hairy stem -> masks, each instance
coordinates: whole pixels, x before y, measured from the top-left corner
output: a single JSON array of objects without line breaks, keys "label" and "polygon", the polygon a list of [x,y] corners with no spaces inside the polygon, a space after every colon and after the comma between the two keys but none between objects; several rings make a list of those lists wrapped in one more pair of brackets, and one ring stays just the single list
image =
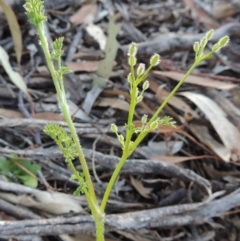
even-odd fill
[{"label": "hairy stem", "polygon": [[[82,149],[77,133],[70,115],[69,110],[67,104],[64,88],[62,89],[59,84],[59,81],[56,74],[56,71],[53,64],[49,50],[47,40],[44,34],[44,29],[43,22],[40,23],[40,24],[36,26],[37,31],[39,35],[40,41],[47,63],[50,72],[56,89],[57,94],[61,109],[69,128],[74,142],[76,146],[76,148],[81,166],[84,174],[84,176],[88,184],[88,189],[90,196],[92,200],[95,204],[97,207],[97,201],[93,185],[91,178],[86,161],[85,157],[83,153]],[[74,166],[72,168],[76,169]]]}]

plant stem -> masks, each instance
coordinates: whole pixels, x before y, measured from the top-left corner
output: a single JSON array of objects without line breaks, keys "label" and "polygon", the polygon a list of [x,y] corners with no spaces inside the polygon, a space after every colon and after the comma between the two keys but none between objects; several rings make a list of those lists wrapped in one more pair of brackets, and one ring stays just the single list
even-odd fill
[{"label": "plant stem", "polygon": [[[116,167],[111,177],[105,192],[104,195],[101,205],[100,209],[103,213],[104,212],[110,193],[117,178],[121,170],[127,159],[131,154],[132,153],[127,152],[123,152],[123,154]],[[162,110],[166,105],[179,88],[187,78],[193,71],[197,66],[200,62],[195,62],[181,80],[171,92],[161,105],[153,116],[149,121],[147,125],[150,126],[151,123],[156,120],[158,116]],[[138,136],[136,140],[134,142],[131,147],[131,150],[135,150],[139,144],[148,133],[149,132],[141,132]],[[128,121],[128,125],[132,123],[133,122],[129,123]],[[128,149],[130,148],[126,147],[128,151]]]},{"label": "plant stem", "polygon": [[[84,176],[88,184],[88,188],[90,196],[93,202],[97,205],[97,201],[93,185],[91,178],[86,161],[85,157],[83,153],[82,149],[77,133],[70,115],[66,100],[66,98],[64,89],[65,88],[61,89],[59,83],[53,63],[49,52],[48,45],[46,38],[44,34],[44,26],[42,22],[40,24],[36,26],[37,31],[39,35],[40,41],[47,63],[50,72],[56,89],[57,94],[61,109],[69,128],[74,142],[76,146],[76,148],[81,166],[84,174]],[[72,168],[76,169],[74,166]]]},{"label": "plant stem", "polygon": [[105,211],[106,205],[108,201],[111,191],[118,176],[124,164],[128,157],[127,153],[125,152],[124,152],[117,165],[111,177],[106,189],[101,203],[100,209],[103,213]]},{"label": "plant stem", "polygon": [[147,125],[149,125],[154,121],[155,121],[160,113],[163,109],[168,103],[173,96],[184,82],[194,70],[197,66],[199,63],[197,60],[191,67],[180,81],[170,93],[160,106],[158,109],[149,121]]},{"label": "plant stem", "polygon": [[132,85],[131,96],[130,106],[129,109],[128,120],[126,128],[126,140],[124,146],[124,151],[122,152],[128,152],[129,145],[132,137],[133,131],[133,118],[136,104],[137,86],[133,81]]},{"label": "plant stem", "polygon": [[[160,113],[170,100],[177,91],[179,88],[189,76],[197,66],[199,63],[199,61],[195,61],[194,63],[184,76],[180,81],[170,93],[160,106],[158,109],[149,121],[148,120],[147,126],[151,126],[149,125],[158,118],[158,116]],[[135,149],[140,143],[148,133],[149,132],[141,132],[136,139],[132,145],[131,150],[135,150]]]},{"label": "plant stem", "polygon": [[96,237],[97,239],[95,240],[100,241],[104,241],[104,217],[102,214],[101,217],[97,217],[95,218],[94,216],[96,231]]}]

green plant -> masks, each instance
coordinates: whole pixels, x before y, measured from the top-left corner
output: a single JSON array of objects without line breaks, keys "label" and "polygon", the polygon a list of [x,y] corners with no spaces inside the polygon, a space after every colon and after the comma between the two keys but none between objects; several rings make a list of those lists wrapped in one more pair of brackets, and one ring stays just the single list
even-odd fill
[{"label": "green plant", "polygon": [[[212,50],[205,54],[204,51],[208,41],[212,38],[214,31],[210,30],[201,41],[194,44],[195,60],[192,66],[183,78],[173,90],[150,119],[145,114],[142,118],[142,127],[135,127],[133,123],[134,112],[137,104],[142,101],[144,92],[149,88],[149,81],[144,81],[151,69],[159,64],[161,57],[157,54],[153,55],[150,60],[150,66],[145,70],[145,64],[139,64],[135,75],[134,68],[137,62],[136,58],[137,48],[135,42],[130,45],[128,56],[129,57],[130,73],[128,76],[128,80],[130,87],[130,94],[131,98],[128,119],[126,126],[126,137],[118,133],[118,127],[114,124],[111,125],[111,129],[116,135],[122,147],[122,155],[115,169],[109,182],[102,200],[101,204],[98,202],[85,158],[81,147],[80,142],[68,109],[63,82],[63,74],[70,72],[68,67],[62,66],[61,62],[63,38],[56,39],[53,44],[54,49],[52,53],[49,52],[47,41],[45,36],[43,22],[48,18],[44,15],[43,8],[43,2],[40,0],[27,0],[25,5],[26,13],[31,23],[35,25],[46,59],[56,90],[60,107],[62,112],[69,127],[70,135],[61,127],[53,124],[49,124],[45,127],[44,131],[52,137],[58,145],[71,169],[73,173],[71,178],[77,180],[79,184],[79,187],[74,194],[84,193],[87,200],[96,225],[96,235],[97,241],[104,241],[104,213],[109,196],[119,172],[127,159],[147,134],[161,125],[168,125],[175,126],[171,117],[165,117],[160,120],[159,115],[170,99],[175,93],[200,62],[209,58],[219,49],[227,45],[229,38],[228,36],[221,38],[218,43],[213,46]],[[73,160],[77,157],[79,160],[83,171],[81,175],[73,164]],[[56,61],[58,67],[56,70],[52,61]],[[133,142],[133,134],[137,135]],[[142,90],[139,89],[140,84],[142,84]]]},{"label": "green plant", "polygon": [[15,178],[22,183],[27,186],[29,186],[35,188],[37,187],[38,181],[36,176],[37,172],[42,168],[37,164],[33,164],[30,160],[23,159],[25,160],[20,160],[17,155],[13,155],[11,158],[7,159],[4,157],[0,157],[0,172],[8,178],[14,177]]}]

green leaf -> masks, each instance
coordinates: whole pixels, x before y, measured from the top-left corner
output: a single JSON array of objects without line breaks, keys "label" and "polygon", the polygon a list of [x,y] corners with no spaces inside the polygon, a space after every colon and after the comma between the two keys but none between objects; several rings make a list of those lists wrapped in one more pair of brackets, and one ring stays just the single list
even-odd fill
[{"label": "green leaf", "polygon": [[25,171],[18,166],[19,164],[33,174],[37,174],[37,171],[41,169],[41,166],[33,163],[29,160],[26,160],[20,161],[16,155],[13,155],[11,159],[9,160],[8,160],[4,157],[0,157],[0,173],[1,173],[7,177],[8,177],[9,173],[12,173],[19,181],[25,185],[35,188],[38,184],[38,179],[33,176],[30,175]]},{"label": "green leaf", "polygon": [[21,164],[32,173],[36,175],[39,170],[41,169],[40,165],[34,164],[36,163],[31,163],[31,161],[29,160],[23,160]]},{"label": "green leaf", "polygon": [[82,187],[79,187],[74,191],[73,196],[79,196],[84,193],[82,189]]},{"label": "green leaf", "polygon": [[22,176],[18,176],[18,178],[24,185],[34,188],[36,188],[38,184],[38,180],[35,178],[29,175],[26,175]]},{"label": "green leaf", "polygon": [[0,157],[0,172],[5,175],[7,175],[10,170],[11,164],[11,162],[4,157]]},{"label": "green leaf", "polygon": [[20,29],[16,16],[10,6],[3,1],[5,0],[0,0],[0,6],[1,6],[4,13],[5,13],[10,30],[13,40],[15,50],[16,54],[17,61],[19,65],[20,65],[22,54],[22,37]]},{"label": "green leaf", "polygon": [[19,73],[14,71],[11,66],[9,62],[9,57],[5,50],[0,46],[0,61],[3,67],[7,73],[11,81],[21,90],[28,96],[27,87],[22,77]]}]

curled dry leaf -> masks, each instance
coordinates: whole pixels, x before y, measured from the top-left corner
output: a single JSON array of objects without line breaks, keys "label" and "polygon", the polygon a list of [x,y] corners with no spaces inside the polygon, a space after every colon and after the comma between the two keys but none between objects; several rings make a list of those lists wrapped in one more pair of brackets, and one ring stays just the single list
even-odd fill
[{"label": "curled dry leaf", "polygon": [[[196,104],[207,117],[211,123],[221,139],[224,145],[228,150],[229,152],[233,152],[233,150],[237,150],[238,154],[240,153],[239,147],[240,139],[240,133],[236,126],[235,126],[227,119],[227,115],[226,114],[214,101],[207,97],[200,94],[193,93],[189,92],[184,92],[180,95],[184,96],[189,99]],[[228,159],[225,159],[225,161],[230,161],[229,157]]]},{"label": "curled dry leaf", "polygon": [[153,189],[151,188],[147,188],[143,186],[142,181],[135,179],[131,176],[130,177],[131,183],[135,188],[138,192],[139,194],[145,198],[149,199],[151,198],[149,194],[151,193]]}]

